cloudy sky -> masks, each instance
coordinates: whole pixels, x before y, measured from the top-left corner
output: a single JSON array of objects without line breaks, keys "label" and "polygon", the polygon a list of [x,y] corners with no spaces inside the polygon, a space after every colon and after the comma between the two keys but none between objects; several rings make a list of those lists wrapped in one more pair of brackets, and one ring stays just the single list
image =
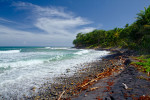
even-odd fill
[{"label": "cloudy sky", "polygon": [[150,0],[0,0],[0,46],[72,46],[72,42],[75,37],[77,33],[82,32],[84,33],[92,31],[95,29],[103,29],[107,30],[112,29],[116,27],[124,27],[126,23],[132,24],[135,20],[136,15],[140,10],[144,10],[144,7],[148,7],[150,4]]}]

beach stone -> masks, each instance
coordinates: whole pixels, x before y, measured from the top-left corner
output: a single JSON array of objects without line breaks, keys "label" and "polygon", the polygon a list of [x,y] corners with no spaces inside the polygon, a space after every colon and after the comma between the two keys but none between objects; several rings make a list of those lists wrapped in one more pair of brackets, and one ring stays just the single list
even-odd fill
[{"label": "beach stone", "polygon": [[31,89],[29,90],[35,91],[36,89],[36,87],[31,87]]},{"label": "beach stone", "polygon": [[106,97],[102,100],[113,100],[109,97]]},{"label": "beach stone", "polygon": [[131,60],[130,59],[126,59],[124,62],[124,63],[126,66],[130,64],[131,62]]},{"label": "beach stone", "polygon": [[86,97],[87,97],[87,94],[83,95]]},{"label": "beach stone", "polygon": [[34,98],[35,100],[40,99],[40,96],[37,96]]},{"label": "beach stone", "polygon": [[70,69],[66,69],[66,73],[69,73],[70,71]]},{"label": "beach stone", "polygon": [[[54,100],[58,99],[59,95],[60,94],[61,94],[63,90],[67,90],[61,99],[67,100],[66,99],[70,98],[73,100],[91,100],[97,96],[99,96],[104,100],[131,100],[130,96],[125,98],[124,95],[126,93],[131,96],[132,95],[137,94],[138,96],[141,95],[145,94],[146,95],[148,94],[147,91],[150,91],[150,87],[149,89],[150,84],[143,79],[137,79],[136,77],[138,73],[136,69],[130,65],[130,62],[133,60],[129,57],[128,59],[127,54],[126,55],[119,53],[117,54],[116,54],[107,57],[104,60],[100,61],[96,61],[91,63],[79,64],[77,65],[83,67],[77,70],[73,76],[67,76],[67,74],[63,75],[62,73],[63,76],[56,79],[54,84],[50,88],[50,89],[45,90],[43,94],[41,93],[43,92],[40,93],[42,97],[42,98],[46,99],[48,94],[49,98],[49,100]],[[116,76],[114,76],[114,84],[111,88],[110,92],[105,93],[104,92],[105,89],[104,87],[108,84],[104,83],[102,85],[99,81],[105,81],[105,78],[104,80],[102,79],[98,81],[97,84],[101,84],[102,87],[94,91],[86,91],[88,90],[82,91],[82,93],[76,98],[71,98],[78,95],[78,92],[81,92],[81,89],[80,89],[74,93],[74,86],[83,82],[85,78],[87,78],[88,76],[89,79],[96,78],[95,74],[96,75],[104,71],[109,67],[109,68],[113,68],[113,66],[120,66],[121,64],[122,69],[120,68],[121,71],[120,72],[122,73],[118,74],[116,72]],[[121,84],[124,83],[129,87],[129,89],[125,90],[123,85]],[[124,62],[120,61],[119,55],[120,56],[122,56],[124,60],[125,58]],[[70,69],[66,69],[66,73],[70,73]],[[143,84],[144,84],[144,86],[140,85]],[[85,94],[88,92],[88,95]],[[129,67],[125,67],[125,65],[127,66]],[[44,88],[42,87],[42,89],[46,89]],[[60,85],[61,83],[62,85],[62,86]],[[104,97],[103,94],[103,92],[104,93]],[[58,80],[58,85],[57,83]],[[57,87],[59,88],[54,88]],[[138,91],[140,90],[141,92]]]}]

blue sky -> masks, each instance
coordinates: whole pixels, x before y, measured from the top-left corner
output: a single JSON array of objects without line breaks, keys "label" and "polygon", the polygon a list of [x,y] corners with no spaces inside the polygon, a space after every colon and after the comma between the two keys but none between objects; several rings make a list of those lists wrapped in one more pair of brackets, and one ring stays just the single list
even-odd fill
[{"label": "blue sky", "polygon": [[95,29],[103,29],[107,30],[112,29],[116,27],[124,27],[126,23],[131,24],[136,20],[136,14],[140,12],[140,10],[144,10],[144,7],[148,7],[150,4],[150,0],[0,0],[0,46],[72,46],[72,42],[75,37],[77,33],[82,32],[84,33],[92,31]]}]

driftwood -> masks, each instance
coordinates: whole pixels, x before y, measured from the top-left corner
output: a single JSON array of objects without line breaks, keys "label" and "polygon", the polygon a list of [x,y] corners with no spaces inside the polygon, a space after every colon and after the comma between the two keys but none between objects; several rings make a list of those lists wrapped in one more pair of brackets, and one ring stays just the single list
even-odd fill
[{"label": "driftwood", "polygon": [[121,83],[123,84],[125,89],[128,89],[128,87],[125,83]]},{"label": "driftwood", "polygon": [[97,77],[96,79],[93,79],[85,84],[80,87],[82,88],[95,81],[97,81]]},{"label": "driftwood", "polygon": [[61,98],[65,92],[64,90],[60,95],[58,99],[59,100],[61,100]]},{"label": "driftwood", "polygon": [[110,75],[112,74],[111,71],[115,71],[111,69],[107,69],[107,71],[99,74],[98,73],[97,78],[93,79],[90,81],[80,86],[79,87],[79,88],[83,88],[88,85],[94,82],[96,82],[100,79]]},{"label": "driftwood", "polygon": [[100,87],[94,87],[90,88],[90,92],[91,91],[98,89]]}]

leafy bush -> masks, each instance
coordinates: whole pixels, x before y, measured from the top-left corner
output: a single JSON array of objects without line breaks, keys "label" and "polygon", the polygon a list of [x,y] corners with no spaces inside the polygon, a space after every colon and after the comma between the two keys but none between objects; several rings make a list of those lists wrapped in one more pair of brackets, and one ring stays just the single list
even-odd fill
[{"label": "leafy bush", "polygon": [[142,56],[138,58],[140,59],[144,62],[136,62],[136,64],[144,67],[146,71],[146,72],[150,72],[150,55],[146,55],[148,56]]},{"label": "leafy bush", "polygon": [[95,30],[91,32],[87,33],[78,33],[75,40],[74,39],[73,43],[75,46],[76,47],[88,47],[90,48],[95,46],[106,47],[120,47],[132,49],[141,51],[142,52],[149,52],[150,54],[150,6],[147,8],[145,8],[145,11],[141,11],[141,12],[137,14],[137,20],[132,24],[131,25],[127,24],[126,23],[125,28],[115,28],[112,30],[107,30],[109,31],[103,30]]}]

